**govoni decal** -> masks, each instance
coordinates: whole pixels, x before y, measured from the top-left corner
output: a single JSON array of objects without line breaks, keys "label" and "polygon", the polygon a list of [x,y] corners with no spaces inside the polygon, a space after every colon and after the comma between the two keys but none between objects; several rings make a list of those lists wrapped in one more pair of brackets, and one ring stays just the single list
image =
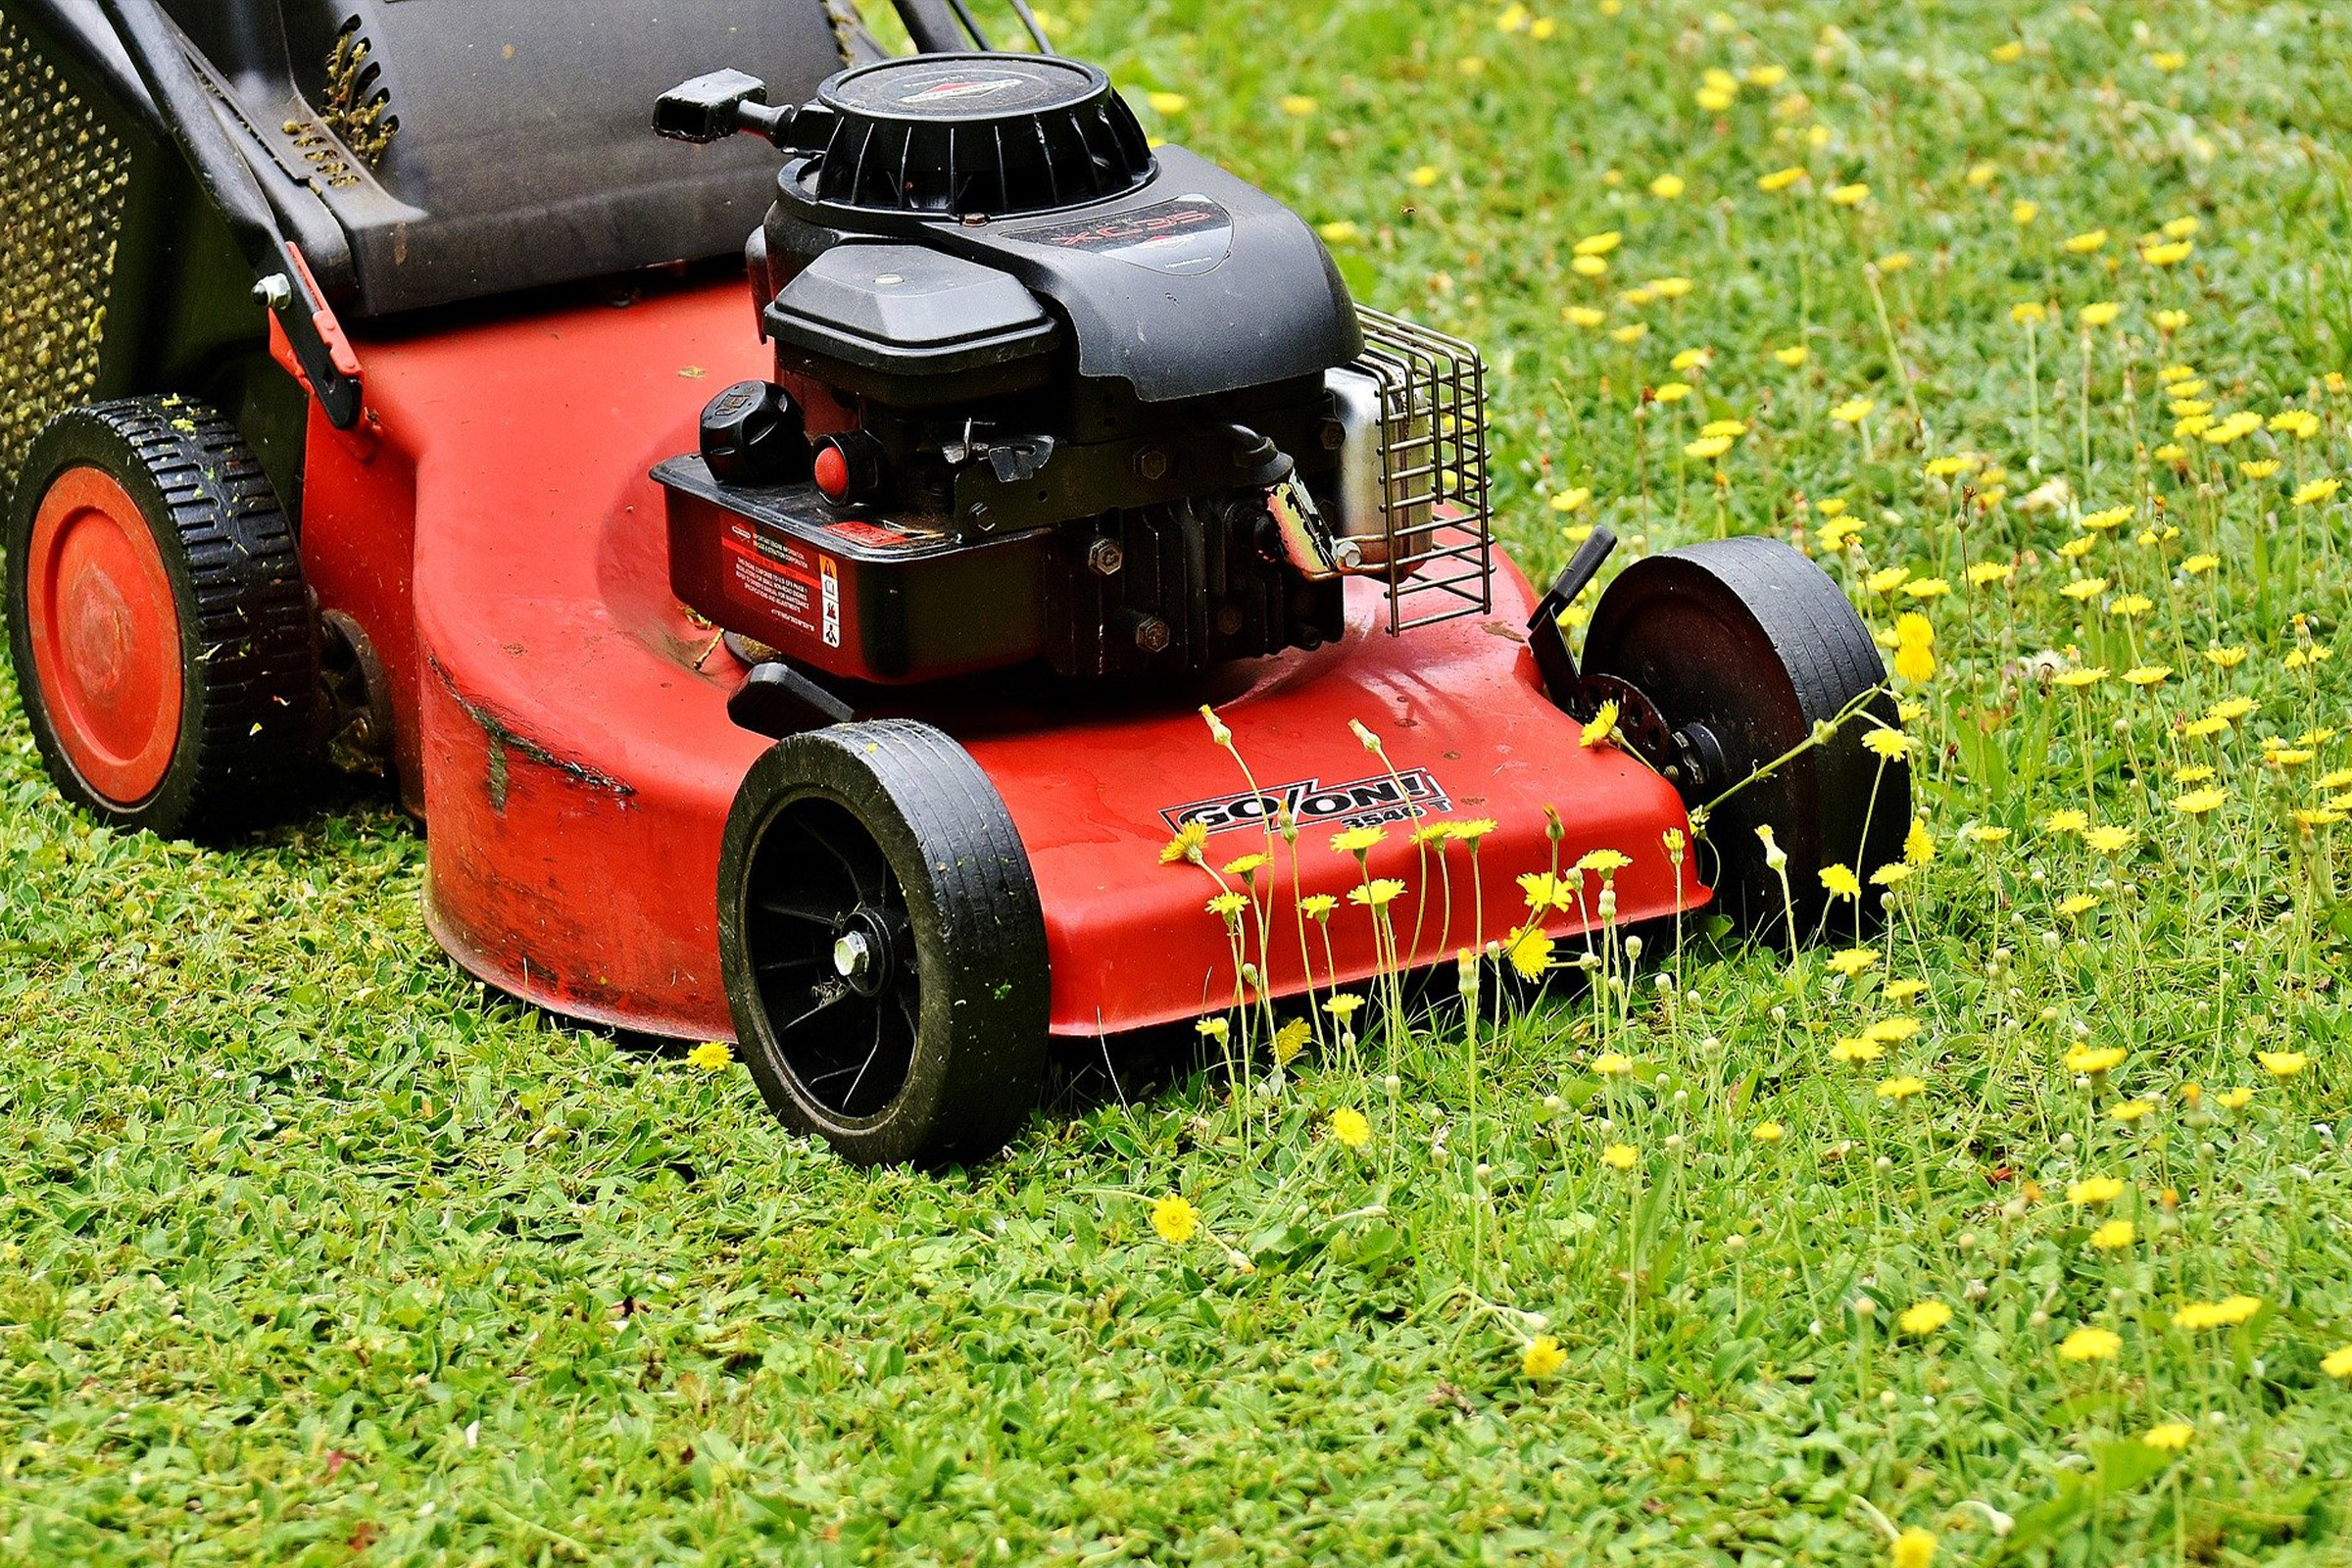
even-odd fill
[{"label": "govoni decal", "polygon": [[1395,776],[1385,773],[1327,787],[1318,779],[1301,780],[1252,794],[1247,792],[1164,809],[1160,814],[1171,829],[1180,830],[1192,823],[1200,823],[1210,833],[1272,824],[1284,808],[1299,825],[1354,826],[1402,821],[1452,808],[1440,780],[1427,768],[1413,768]]}]

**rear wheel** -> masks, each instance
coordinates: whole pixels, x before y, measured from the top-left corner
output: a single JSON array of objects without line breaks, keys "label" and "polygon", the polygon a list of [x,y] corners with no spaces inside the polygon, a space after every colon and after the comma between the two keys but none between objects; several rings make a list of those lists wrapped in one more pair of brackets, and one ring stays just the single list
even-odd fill
[{"label": "rear wheel", "polygon": [[844,724],[791,737],[774,746],[748,774],[729,817],[719,867],[719,925],[724,980],[745,1059],[770,1107],[791,1127],[824,1137],[846,1156],[863,1163],[988,1156],[1002,1149],[1036,1105],[1048,1068],[1049,982],[1043,916],[1028,859],[1000,795],[970,756],[943,733],[919,723],[895,720]]},{"label": "rear wheel", "polygon": [[139,399],[72,411],[52,421],[35,440],[14,492],[6,532],[9,643],[23,701],[49,772],[65,796],[116,826],[201,837],[249,825],[283,807],[311,771],[318,683],[317,639],[291,526],[269,482],[232,425],[201,406],[174,399]]},{"label": "rear wheel", "polygon": [[[1585,697],[1595,703],[1622,686],[1629,710],[1649,709],[1628,732],[1633,743],[1673,777],[1693,808],[1709,805],[1699,861],[1725,912],[1746,928],[1786,941],[1792,906],[1796,940],[1871,922],[1878,909],[1871,874],[1900,857],[1910,815],[1909,764],[1899,757],[1884,760],[1865,743],[1872,729],[1900,727],[1879,649],[1843,593],[1817,565],[1784,543],[1760,537],[1706,542],[1634,563],[1611,584],[1594,611],[1584,651]],[[1859,899],[1833,898],[1821,873],[1841,865],[1863,886]],[[1787,897],[1757,829],[1768,828],[1787,858]],[[1805,746],[1818,724],[1842,720],[1828,740]]]}]

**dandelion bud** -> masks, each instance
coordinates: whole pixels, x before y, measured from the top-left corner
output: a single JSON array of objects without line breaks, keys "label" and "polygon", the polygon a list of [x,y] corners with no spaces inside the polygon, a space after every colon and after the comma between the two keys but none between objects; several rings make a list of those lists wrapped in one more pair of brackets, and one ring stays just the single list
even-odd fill
[{"label": "dandelion bud", "polygon": [[1878,1308],[1874,1298],[1865,1295],[1856,1297],[1851,1303],[1851,1310],[1856,1317],[1866,1319],[1872,1317]]},{"label": "dandelion bud", "polygon": [[1542,1098],[1541,1103],[1546,1114],[1556,1118],[1563,1110],[1564,1102],[1561,1097],[1556,1094],[1548,1094]]},{"label": "dandelion bud", "polygon": [[[1636,934],[1627,936],[1625,943],[1625,950],[1630,962],[1638,962],[1644,947],[1642,937]],[[1604,907],[1613,913],[1615,901],[1613,891],[1604,891],[1602,898],[1605,902]]]},{"label": "dandelion bud", "polygon": [[1723,1048],[1721,1040],[1717,1037],[1710,1035],[1699,1042],[1699,1051],[1702,1055],[1710,1058],[1721,1054]]},{"label": "dandelion bud", "polygon": [[1248,961],[1241,966],[1241,977],[1245,984],[1254,990],[1259,985],[1259,972],[1257,964],[1253,961]]},{"label": "dandelion bud", "polygon": [[1821,1319],[1816,1318],[1808,1324],[1808,1334],[1812,1337],[1818,1338],[1824,1333],[1824,1325]]},{"label": "dandelion bud", "polygon": [[1543,1332],[1548,1328],[1549,1322],[1547,1315],[1544,1313],[1531,1311],[1522,1313],[1522,1321],[1527,1328],[1535,1332]]},{"label": "dandelion bud", "polygon": [[1984,1300],[1989,1294],[1988,1285],[1983,1278],[1972,1278],[1965,1286],[1963,1292],[1964,1298],[1972,1302]]},{"label": "dandelion bud", "polygon": [[1889,1156],[1882,1154],[1874,1162],[1874,1166],[1880,1173],[1886,1173],[1892,1169],[1893,1162]]},{"label": "dandelion bud", "polygon": [[1880,1402],[1883,1408],[1892,1410],[1898,1402],[1898,1396],[1892,1389],[1883,1390],[1880,1396]]},{"label": "dandelion bud", "polygon": [[1771,1010],[1771,1015],[1775,1022],[1785,1024],[1788,1016],[1787,1010],[1784,1005],[1775,1005]]},{"label": "dandelion bud", "polygon": [[2049,1315],[2045,1310],[2036,1309],[2030,1316],[2029,1320],[2030,1326],[2038,1329],[2046,1327],[2049,1321]]},{"label": "dandelion bud", "polygon": [[2077,1138],[2071,1131],[2061,1134],[2057,1141],[2057,1147],[2062,1151],[2070,1153],[2077,1148]]},{"label": "dandelion bud", "polygon": [[1726,1250],[1735,1252],[1743,1250],[1747,1241],[1742,1233],[1734,1233],[1726,1238],[1723,1244]]},{"label": "dandelion bud", "polygon": [[1386,1076],[1384,1080],[1384,1087],[1387,1094],[1393,1097],[1400,1092],[1400,1077],[1393,1073]]},{"label": "dandelion bud", "polygon": [[1545,836],[1552,845],[1558,845],[1564,838],[1564,826],[1558,810],[1554,806],[1546,804],[1544,808],[1546,820]]},{"label": "dandelion bud", "polygon": [[1382,743],[1379,737],[1358,720],[1350,719],[1348,724],[1351,732],[1367,752],[1378,754],[1382,751]]},{"label": "dandelion bud", "polygon": [[1232,731],[1217,715],[1211,706],[1204,704],[1199,710],[1208,726],[1212,739],[1218,746],[1230,749],[1232,745]]},{"label": "dandelion bud", "polygon": [[1461,994],[1466,998],[1474,998],[1479,990],[1478,957],[1471,950],[1462,949],[1457,956],[1458,985]]},{"label": "dandelion bud", "polygon": [[1605,924],[1613,922],[1617,911],[1617,900],[1613,887],[1604,884],[1596,899],[1596,907],[1599,918]]},{"label": "dandelion bud", "polygon": [[1679,1106],[1687,1105],[1690,1098],[1688,1090],[1678,1089],[1673,1096],[1673,1103]]},{"label": "dandelion bud", "polygon": [[1674,1134],[1668,1136],[1664,1142],[1664,1147],[1671,1152],[1679,1152],[1685,1147],[1686,1141],[1682,1134]]}]

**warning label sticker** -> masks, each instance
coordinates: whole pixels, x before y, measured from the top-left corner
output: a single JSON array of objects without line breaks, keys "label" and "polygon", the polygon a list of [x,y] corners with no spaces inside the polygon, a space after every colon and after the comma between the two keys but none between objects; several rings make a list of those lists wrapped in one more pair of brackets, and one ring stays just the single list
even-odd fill
[{"label": "warning label sticker", "polygon": [[786,623],[811,636],[822,636],[831,646],[839,646],[839,591],[830,560],[823,561],[825,574],[817,572],[818,559],[789,543],[759,535],[748,524],[738,523],[729,527],[724,543],[732,559],[734,582],[743,591],[774,612]]}]

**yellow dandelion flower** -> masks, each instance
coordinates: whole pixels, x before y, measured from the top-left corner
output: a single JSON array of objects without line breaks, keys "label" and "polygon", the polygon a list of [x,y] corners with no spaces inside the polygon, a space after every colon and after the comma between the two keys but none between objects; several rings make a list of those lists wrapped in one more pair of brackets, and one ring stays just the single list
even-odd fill
[{"label": "yellow dandelion flower", "polygon": [[1905,1309],[1898,1317],[1898,1325],[1904,1333],[1923,1337],[1934,1333],[1951,1321],[1952,1313],[1947,1304],[1928,1298]]},{"label": "yellow dandelion flower", "polygon": [[1633,1170],[1638,1158],[1637,1151],[1631,1146],[1621,1143],[1608,1145],[1601,1152],[1600,1161],[1607,1168],[1621,1172]]},{"label": "yellow dandelion flower", "polygon": [[2338,1380],[2352,1379],[2352,1345],[2348,1345],[2328,1354],[2321,1362],[2321,1368],[2326,1375]]},{"label": "yellow dandelion flower", "polygon": [[2065,1063],[2069,1071],[2095,1076],[2110,1072],[2126,1058],[2128,1051],[2120,1047],[2092,1047],[2077,1045],[2066,1053]]},{"label": "yellow dandelion flower", "polygon": [[1197,862],[1200,860],[1208,832],[1205,822],[1193,820],[1185,823],[1160,851],[1159,859],[1161,864],[1172,864],[1181,861]]},{"label": "yellow dandelion flower", "polygon": [[1889,1568],[1932,1568],[1939,1541],[1934,1533],[1918,1527],[1907,1527],[1896,1536],[1889,1545]]},{"label": "yellow dandelion flower", "polygon": [[2217,1094],[2216,1101],[2226,1108],[2233,1110],[2241,1109],[2253,1100],[2255,1093],[2253,1089],[2245,1087],[2234,1087]]},{"label": "yellow dandelion flower", "polygon": [[1348,896],[1350,902],[1371,908],[1384,908],[1405,891],[1403,882],[1394,878],[1379,878],[1351,890]]},{"label": "yellow dandelion flower", "polygon": [[1785,1129],[1781,1123],[1774,1121],[1764,1121],[1752,1128],[1749,1135],[1752,1141],[1768,1145],[1778,1143],[1785,1135]]},{"label": "yellow dandelion flower", "polygon": [[2119,1218],[2106,1221],[2095,1228],[2088,1237],[2088,1246],[2099,1250],[2118,1250],[2132,1245],[2136,1238],[2135,1226],[2132,1220]]},{"label": "yellow dandelion flower", "polygon": [[2134,1099],[2112,1105],[2108,1113],[2112,1119],[2127,1125],[2145,1118],[2154,1112],[2157,1107],[2154,1102],[2144,1099]]},{"label": "yellow dandelion flower", "polygon": [[1193,1205],[1180,1195],[1170,1194],[1154,1200],[1150,1210],[1150,1223],[1163,1241],[1172,1246],[1183,1246],[1197,1233],[1200,1215]]},{"label": "yellow dandelion flower", "polygon": [[2122,1343],[2118,1334],[2104,1328],[2084,1327],[2073,1331],[2059,1344],[2058,1352],[2065,1361],[2080,1363],[2112,1359],[2119,1353]]},{"label": "yellow dandelion flower", "polygon": [[693,1068],[708,1073],[714,1073],[729,1067],[735,1059],[731,1049],[725,1042],[708,1041],[697,1045],[687,1054],[687,1061]]},{"label": "yellow dandelion flower", "polygon": [[2175,798],[2171,804],[2174,809],[2189,816],[2199,816],[2209,813],[2227,802],[2229,798],[2227,791],[2217,788],[2205,788],[2188,792]]},{"label": "yellow dandelion flower", "polygon": [[1838,1040],[1830,1050],[1831,1058],[1842,1065],[1866,1065],[1877,1061],[1884,1054],[1884,1048],[1878,1043],[1858,1037],[1845,1037]]},{"label": "yellow dandelion flower", "polygon": [[1522,1351],[1521,1366],[1523,1374],[1531,1380],[1541,1381],[1550,1379],[1566,1364],[1567,1356],[1556,1338],[1549,1335],[1543,1335],[1531,1340]]},{"label": "yellow dandelion flower", "polygon": [[2114,1200],[2125,1193],[2126,1185],[2122,1180],[2109,1176],[2094,1176],[2070,1184],[2068,1191],[2068,1200],[2074,1206],[2097,1206]]},{"label": "yellow dandelion flower", "polygon": [[2106,246],[2110,238],[2109,231],[2103,228],[2096,228],[2072,235],[2063,242],[2063,249],[2072,254],[2081,255],[2095,253]]},{"label": "yellow dandelion flower", "polygon": [[1371,1130],[1368,1121],[1361,1112],[1350,1107],[1343,1107],[1333,1112],[1330,1119],[1330,1130],[1335,1141],[1349,1150],[1359,1150],[1370,1144]]},{"label": "yellow dandelion flower", "polygon": [[1772,351],[1772,358],[1782,366],[1792,368],[1803,365],[1809,357],[1809,349],[1801,345],[1788,345]]},{"label": "yellow dandelion flower", "polygon": [[2283,1081],[2304,1072],[2308,1059],[2304,1052],[2256,1052],[2257,1060],[2272,1077]]},{"label": "yellow dandelion flower", "polygon": [[1831,409],[1829,417],[1835,422],[1850,425],[1857,424],[1868,416],[1876,408],[1875,400],[1864,398],[1853,398],[1841,402]]},{"label": "yellow dandelion flower", "polygon": [[1334,851],[1345,854],[1361,855],[1383,842],[1387,836],[1385,829],[1377,825],[1367,825],[1344,829],[1332,835],[1331,844]]},{"label": "yellow dandelion flower", "polygon": [[2091,828],[2084,835],[2084,843],[2096,853],[2109,856],[2119,855],[2132,848],[2137,841],[2137,831],[2128,827],[2109,824]]},{"label": "yellow dandelion flower", "polygon": [[1924,1092],[1926,1085],[1923,1080],[1915,1076],[1904,1075],[1886,1080],[1878,1085],[1875,1092],[1878,1097],[1899,1104]]},{"label": "yellow dandelion flower", "polygon": [[1555,946],[1554,939],[1539,927],[1529,926],[1510,939],[1505,948],[1505,956],[1512,968],[1524,979],[1532,981],[1541,977],[1550,965]]},{"label": "yellow dandelion flower", "polygon": [[2141,1443],[2151,1448],[2167,1452],[2182,1451],[2194,1438],[2195,1428],[2187,1422],[2170,1421],[2156,1425],[2141,1436]]},{"label": "yellow dandelion flower", "polygon": [[1870,947],[1850,947],[1834,954],[1827,961],[1826,966],[1838,975],[1850,978],[1879,961],[1878,950]]},{"label": "yellow dandelion flower", "polygon": [[2311,481],[2301,486],[2290,496],[2290,504],[2297,507],[2305,507],[2326,502],[2333,498],[2341,487],[2341,481],[2331,476]]}]

